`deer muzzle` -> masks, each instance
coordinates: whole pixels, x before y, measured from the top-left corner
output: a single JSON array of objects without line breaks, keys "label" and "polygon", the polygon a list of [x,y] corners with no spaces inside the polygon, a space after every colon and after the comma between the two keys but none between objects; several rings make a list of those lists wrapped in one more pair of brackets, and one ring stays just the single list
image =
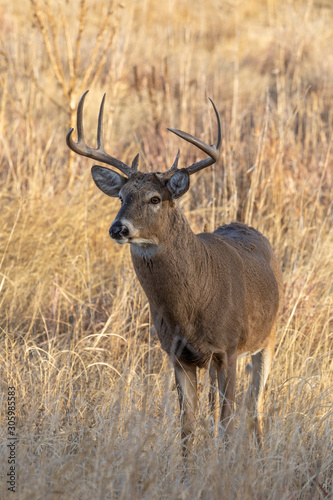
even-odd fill
[{"label": "deer muzzle", "polygon": [[119,221],[114,221],[110,228],[109,233],[111,238],[119,242],[119,243],[128,238],[130,232],[127,226],[121,223],[123,222]]}]

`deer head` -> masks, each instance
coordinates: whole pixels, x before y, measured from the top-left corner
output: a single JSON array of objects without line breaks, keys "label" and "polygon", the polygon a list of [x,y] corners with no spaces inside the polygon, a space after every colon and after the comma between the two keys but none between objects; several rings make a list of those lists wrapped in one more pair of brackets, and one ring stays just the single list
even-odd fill
[{"label": "deer head", "polygon": [[175,200],[185,194],[189,188],[191,175],[213,164],[218,160],[221,150],[221,128],[219,114],[214,103],[211,99],[218,125],[218,137],[216,145],[211,146],[185,132],[175,129],[167,129],[194,145],[207,154],[208,157],[185,168],[178,169],[179,151],[170,170],[165,172],[145,173],[138,171],[139,155],[134,157],[131,167],[106,153],[104,149],[103,132],[103,115],[105,99],[105,93],[100,107],[97,132],[97,148],[93,149],[86,145],[84,138],[83,121],[83,110],[85,98],[88,92],[87,90],[83,95],[78,106],[77,119],[78,143],[74,142],[72,137],[73,127],[69,131],[66,138],[67,144],[72,151],[116,168],[120,173],[105,167],[97,166],[92,166],[92,176],[98,188],[109,196],[120,198],[122,206],[110,229],[110,236],[120,244],[129,243],[145,247],[159,244],[160,229],[166,219],[170,219],[170,213],[175,205]]}]

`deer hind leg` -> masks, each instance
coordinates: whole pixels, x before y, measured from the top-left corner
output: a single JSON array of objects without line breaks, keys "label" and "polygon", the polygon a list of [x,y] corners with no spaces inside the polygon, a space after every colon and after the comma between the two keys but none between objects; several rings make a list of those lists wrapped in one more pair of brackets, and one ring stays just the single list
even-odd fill
[{"label": "deer hind leg", "polygon": [[226,430],[227,434],[231,434],[233,429],[232,415],[234,407],[236,373],[237,356],[235,355],[228,358],[225,354],[223,362],[217,371],[217,376],[220,399],[220,421],[222,428]]},{"label": "deer hind leg", "polygon": [[217,371],[216,367],[214,363],[211,363],[209,367],[210,384],[209,393],[209,404],[210,416],[212,424],[214,427],[216,425],[217,417],[217,406],[216,402],[217,390],[216,385],[217,375]]},{"label": "deer hind leg", "polygon": [[174,366],[176,382],[180,406],[181,432],[183,451],[183,456],[187,457],[192,448],[196,414],[198,404],[197,389],[197,381],[196,366],[192,365],[187,365],[176,361]]},{"label": "deer hind leg", "polygon": [[255,433],[258,444],[261,448],[263,443],[262,432],[263,395],[264,388],[267,380],[274,352],[274,343],[272,340],[268,345],[268,346],[252,356],[252,378],[247,395],[247,408],[251,415],[251,422],[250,427],[254,428]]}]

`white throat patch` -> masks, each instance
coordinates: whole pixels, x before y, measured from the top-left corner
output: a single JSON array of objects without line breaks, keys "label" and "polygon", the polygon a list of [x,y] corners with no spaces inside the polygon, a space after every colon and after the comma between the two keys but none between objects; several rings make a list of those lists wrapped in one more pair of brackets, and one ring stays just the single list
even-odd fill
[{"label": "white throat patch", "polygon": [[129,242],[131,246],[131,252],[140,257],[145,259],[149,259],[153,258],[156,254],[158,250],[159,246],[154,242],[150,240],[142,239],[138,238],[136,241],[136,239],[132,240]]}]

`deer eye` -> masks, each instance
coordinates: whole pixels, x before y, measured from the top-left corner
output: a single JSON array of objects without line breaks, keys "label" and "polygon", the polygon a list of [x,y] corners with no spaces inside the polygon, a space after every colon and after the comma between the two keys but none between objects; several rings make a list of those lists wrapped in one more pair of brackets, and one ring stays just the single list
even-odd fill
[{"label": "deer eye", "polygon": [[123,200],[121,196],[119,196],[119,199],[122,205],[123,201]]},{"label": "deer eye", "polygon": [[159,202],[161,201],[159,197],[155,196],[151,198],[150,203],[155,204],[161,203]]}]

